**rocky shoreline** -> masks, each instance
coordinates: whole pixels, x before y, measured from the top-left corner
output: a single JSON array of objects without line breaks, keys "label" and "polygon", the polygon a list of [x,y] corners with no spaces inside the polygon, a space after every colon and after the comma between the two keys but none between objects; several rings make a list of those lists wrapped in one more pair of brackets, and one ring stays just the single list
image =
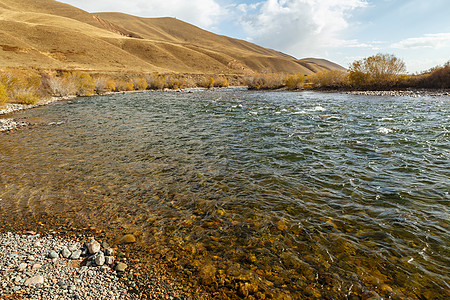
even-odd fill
[{"label": "rocky shoreline", "polygon": [[[75,98],[75,96],[71,96],[69,97],[54,97],[39,102],[39,103],[32,105],[19,104],[15,103],[10,103],[6,104],[4,108],[0,108],[0,116],[8,114],[19,111],[26,110],[46,105],[56,102],[65,100],[69,100]],[[16,129],[20,129],[30,125],[30,123],[26,121],[22,120],[18,120],[13,118],[6,118],[4,119],[0,119],[0,132],[8,131],[12,131]]]},{"label": "rocky shoreline", "polygon": [[[144,292],[139,286],[143,284],[137,278],[130,280],[133,275],[137,275],[135,262],[140,260],[127,258],[126,254],[111,247],[104,241],[97,241],[91,237],[89,241],[66,238],[61,238],[55,231],[42,235],[32,231],[22,233],[0,232],[0,299],[144,299],[187,299],[180,287],[164,283],[167,279],[155,274],[150,278],[141,279],[146,282],[152,282],[151,288],[147,287]],[[136,238],[129,234],[122,237],[120,244],[132,244],[136,242]]]},{"label": "rocky shoreline", "polygon": [[[110,268],[113,262],[108,266],[104,261],[100,261],[99,257],[103,257],[99,242],[91,241],[87,245],[97,245],[95,249],[83,247],[81,243],[76,241],[65,240],[50,234],[42,237],[30,231],[26,236],[9,232],[0,234],[0,289],[0,299],[16,296],[27,299],[133,299],[134,294],[129,294],[126,285],[116,276],[121,263],[117,263],[114,270]],[[107,248],[103,251],[111,253],[112,249]]]},{"label": "rocky shoreline", "polygon": [[345,91],[344,94],[354,95],[377,96],[403,97],[412,97],[416,98],[425,97],[450,97],[450,90],[437,90],[415,89],[410,90],[399,90],[377,91]]}]

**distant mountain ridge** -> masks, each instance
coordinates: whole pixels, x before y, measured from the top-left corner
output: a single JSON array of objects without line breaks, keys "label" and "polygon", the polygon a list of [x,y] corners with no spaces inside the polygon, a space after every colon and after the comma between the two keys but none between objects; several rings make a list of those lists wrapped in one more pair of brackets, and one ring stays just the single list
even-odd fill
[{"label": "distant mountain ridge", "polygon": [[297,59],[277,51],[259,46],[249,42],[215,34],[174,18],[143,18],[120,13],[100,13],[92,14],[67,4],[52,0],[0,0],[0,67],[16,67],[48,69],[77,69],[91,71],[175,72],[185,73],[230,74],[249,74],[255,72],[302,73],[307,75],[324,70],[345,70],[340,66],[324,59]]}]

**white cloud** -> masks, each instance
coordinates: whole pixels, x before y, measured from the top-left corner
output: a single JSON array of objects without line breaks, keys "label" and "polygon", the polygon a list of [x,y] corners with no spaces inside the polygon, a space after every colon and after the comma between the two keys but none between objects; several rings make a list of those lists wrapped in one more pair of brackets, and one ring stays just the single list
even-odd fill
[{"label": "white cloud", "polygon": [[218,23],[219,18],[226,14],[226,9],[221,6],[216,0],[166,0],[160,1],[138,0],[60,0],[60,2],[64,2],[91,12],[98,12],[102,11],[115,12],[121,12],[144,17],[175,17],[204,28],[209,28]]},{"label": "white cloud", "polygon": [[405,49],[425,48],[436,49],[447,47],[450,47],[450,33],[440,33],[436,34],[427,34],[421,37],[411,38],[406,39],[399,42],[391,45],[392,48]]},{"label": "white cloud", "polygon": [[252,41],[265,46],[274,48],[299,56],[307,56],[321,53],[327,48],[340,46],[342,42],[339,38],[339,34],[349,26],[347,19],[350,13],[355,9],[360,7],[364,7],[368,4],[363,0],[267,0],[260,2],[259,6],[253,7],[245,6],[247,14],[240,17],[240,22],[248,36],[252,37]]}]

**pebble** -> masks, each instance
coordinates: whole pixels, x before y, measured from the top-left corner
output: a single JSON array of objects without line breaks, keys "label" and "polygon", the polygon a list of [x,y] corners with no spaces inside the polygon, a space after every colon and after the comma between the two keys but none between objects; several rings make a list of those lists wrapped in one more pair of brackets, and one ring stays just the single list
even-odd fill
[{"label": "pebble", "polygon": [[94,260],[97,266],[101,266],[104,265],[105,261],[105,257],[102,251],[100,251],[95,255]]},{"label": "pebble", "polygon": [[62,257],[67,258],[69,258],[71,255],[72,254],[67,247],[64,247],[61,252]]},{"label": "pebble", "polygon": [[[21,235],[12,233],[0,233],[0,299],[47,299],[114,299],[118,300],[127,299],[137,299],[137,295],[129,293],[126,286],[109,267],[105,266],[96,268],[83,266],[73,267],[72,260],[59,258],[58,252],[62,252],[65,248],[69,249],[70,245],[75,244],[78,250],[73,251],[72,255],[77,251],[81,254],[81,244],[74,241],[63,240],[54,235],[38,236]],[[32,264],[23,262],[33,255]]]},{"label": "pebble", "polygon": [[27,263],[21,263],[18,268],[19,271],[24,271],[27,267]]},{"label": "pebble", "polygon": [[30,285],[43,284],[44,282],[44,277],[42,275],[38,275],[27,279],[24,284],[26,285]]},{"label": "pebble", "polygon": [[54,259],[59,257],[58,253],[56,251],[52,250],[51,252],[50,250],[49,257],[53,259]]},{"label": "pebble", "polygon": [[82,252],[81,250],[76,250],[74,251],[73,251],[70,257],[70,259],[75,260],[76,260],[80,259]]},{"label": "pebble", "polygon": [[119,262],[116,266],[115,270],[119,272],[124,272],[127,267],[128,267],[125,263]]},{"label": "pebble", "polygon": [[93,240],[92,240],[86,245],[88,249],[90,254],[94,254],[100,251],[101,247],[101,246],[97,241]]}]

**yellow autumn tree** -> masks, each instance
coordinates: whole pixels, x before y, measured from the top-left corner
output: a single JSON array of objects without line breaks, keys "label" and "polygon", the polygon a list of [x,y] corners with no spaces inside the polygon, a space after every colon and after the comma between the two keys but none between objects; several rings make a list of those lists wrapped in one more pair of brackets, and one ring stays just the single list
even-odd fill
[{"label": "yellow autumn tree", "polygon": [[373,56],[372,56],[353,62],[349,69],[349,80],[353,87],[358,88],[391,88],[395,86],[401,77],[401,76],[406,70],[405,63],[400,59],[390,54],[378,54]]}]

